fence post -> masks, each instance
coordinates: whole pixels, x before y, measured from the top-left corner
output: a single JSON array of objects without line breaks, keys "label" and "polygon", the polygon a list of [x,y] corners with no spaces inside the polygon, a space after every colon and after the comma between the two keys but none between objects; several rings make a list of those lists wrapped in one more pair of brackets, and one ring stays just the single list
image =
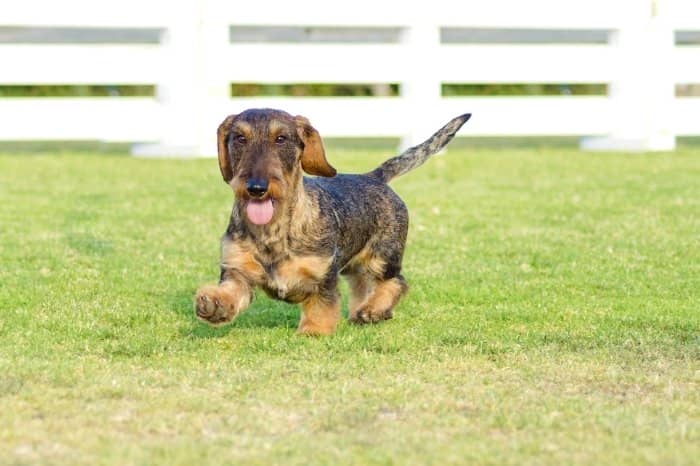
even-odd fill
[{"label": "fence post", "polygon": [[216,81],[220,74],[211,71],[211,54],[220,51],[228,42],[228,30],[225,26],[205,21],[207,0],[185,0],[181,2],[173,2],[169,9],[170,17],[167,27],[161,34],[162,73],[156,89],[156,98],[161,109],[161,120],[151,123],[160,127],[160,139],[155,143],[135,144],[130,152],[138,157],[215,155],[215,123],[210,122],[213,105],[229,95],[227,86]]},{"label": "fence post", "polygon": [[581,142],[582,149],[589,150],[664,151],[675,150],[675,134],[672,128],[672,112],[675,96],[675,86],[671,61],[675,45],[674,32],[666,18],[665,7],[668,0],[628,1],[629,14],[626,23],[611,34],[610,42],[616,51],[618,67],[616,77],[609,85],[609,100],[611,107],[613,127],[609,136],[584,138]]},{"label": "fence post", "polygon": [[203,47],[200,51],[201,89],[201,99],[202,114],[199,127],[198,142],[199,155],[208,156],[216,156],[217,152],[216,137],[216,129],[226,116],[239,109],[232,109],[230,104],[231,90],[230,76],[226,72],[227,64],[236,58],[231,53],[229,23],[222,17],[221,12],[230,7],[230,3],[223,0],[199,0],[204,3],[202,18],[201,34]]},{"label": "fence post", "polygon": [[[435,61],[439,51],[440,43],[440,27],[425,16],[421,17],[421,10],[414,5],[408,5],[404,7],[415,9],[411,24],[404,28],[400,41],[406,50],[405,57],[415,64],[402,82],[400,90],[404,105],[406,115],[432,114],[439,106],[441,95],[441,83]],[[421,142],[432,134],[435,122],[428,118],[406,117],[407,133],[401,140],[400,148],[405,149]]]}]

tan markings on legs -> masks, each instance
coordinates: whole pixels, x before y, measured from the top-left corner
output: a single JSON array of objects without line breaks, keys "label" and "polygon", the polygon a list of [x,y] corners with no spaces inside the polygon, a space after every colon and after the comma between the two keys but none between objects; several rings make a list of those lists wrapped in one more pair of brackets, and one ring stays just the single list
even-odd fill
[{"label": "tan markings on legs", "polygon": [[330,302],[318,295],[314,295],[301,303],[302,310],[301,317],[298,329],[298,333],[306,335],[330,335],[335,331],[337,324],[340,319],[340,301],[338,296],[334,296]]},{"label": "tan markings on legs", "polygon": [[265,273],[263,268],[253,255],[254,248],[251,243],[239,241],[232,241],[225,238],[221,244],[221,266],[224,272],[222,277],[223,281],[218,285],[207,285],[200,288],[197,292],[195,298],[195,312],[197,317],[213,325],[223,325],[231,321],[251,303],[253,285],[262,282]]},{"label": "tan markings on legs", "polygon": [[357,323],[374,323],[383,320],[391,319],[393,315],[392,309],[407,290],[406,284],[401,280],[397,278],[393,278],[378,283],[374,289],[369,295],[365,303],[355,312],[350,314],[350,321]]},{"label": "tan markings on legs", "polygon": [[195,297],[195,313],[198,318],[214,326],[222,325],[230,322],[249,305],[252,297],[252,289],[244,280],[226,280],[217,286],[213,285],[205,285],[198,290]]},{"label": "tan markings on legs", "polygon": [[256,260],[253,253],[255,248],[252,243],[241,241],[232,241],[224,239],[221,244],[221,267],[225,270],[231,270],[239,272],[247,280],[254,284],[261,284],[265,276],[265,271],[261,264]]},{"label": "tan markings on legs", "polygon": [[348,263],[346,267],[348,269],[360,269],[365,271],[374,276],[378,277],[383,275],[386,264],[386,261],[373,254],[369,246],[365,246],[362,250],[355,255]]}]

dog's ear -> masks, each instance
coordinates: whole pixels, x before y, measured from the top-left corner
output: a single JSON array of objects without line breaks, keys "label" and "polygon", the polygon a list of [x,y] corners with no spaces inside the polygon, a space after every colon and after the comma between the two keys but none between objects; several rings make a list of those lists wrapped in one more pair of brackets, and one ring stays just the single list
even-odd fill
[{"label": "dog's ear", "polygon": [[327,177],[332,177],[336,175],[336,169],[329,164],[325,156],[325,150],[320,136],[318,132],[310,123],[308,119],[302,116],[296,116],[295,119],[297,132],[304,145],[303,152],[301,156],[301,163],[303,170],[309,174]]},{"label": "dog's ear", "polygon": [[236,115],[230,115],[220,124],[217,130],[217,136],[218,158],[221,173],[226,183],[230,182],[233,177],[233,171],[231,165],[228,147],[228,137],[231,125]]}]

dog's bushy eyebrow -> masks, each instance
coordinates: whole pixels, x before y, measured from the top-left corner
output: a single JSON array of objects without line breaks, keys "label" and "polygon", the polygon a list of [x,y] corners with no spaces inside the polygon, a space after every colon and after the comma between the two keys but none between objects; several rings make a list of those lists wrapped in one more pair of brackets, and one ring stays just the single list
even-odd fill
[{"label": "dog's bushy eyebrow", "polygon": [[244,135],[249,136],[253,133],[253,129],[252,126],[248,123],[244,121],[235,121],[231,127],[231,131],[234,132],[238,132],[244,134]]},{"label": "dog's bushy eyebrow", "polygon": [[287,132],[290,133],[295,131],[295,128],[290,126],[290,124],[284,122],[277,119],[271,119],[268,125],[268,132],[271,134],[276,135],[283,132]]}]

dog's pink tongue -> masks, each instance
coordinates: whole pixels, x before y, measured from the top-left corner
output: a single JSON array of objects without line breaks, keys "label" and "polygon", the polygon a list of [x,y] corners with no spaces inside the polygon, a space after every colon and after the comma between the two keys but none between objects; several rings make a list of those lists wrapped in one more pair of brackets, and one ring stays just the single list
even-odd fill
[{"label": "dog's pink tongue", "polygon": [[273,204],[271,198],[263,201],[251,200],[247,203],[246,212],[248,218],[253,224],[260,225],[264,225],[270,222],[274,213]]}]

